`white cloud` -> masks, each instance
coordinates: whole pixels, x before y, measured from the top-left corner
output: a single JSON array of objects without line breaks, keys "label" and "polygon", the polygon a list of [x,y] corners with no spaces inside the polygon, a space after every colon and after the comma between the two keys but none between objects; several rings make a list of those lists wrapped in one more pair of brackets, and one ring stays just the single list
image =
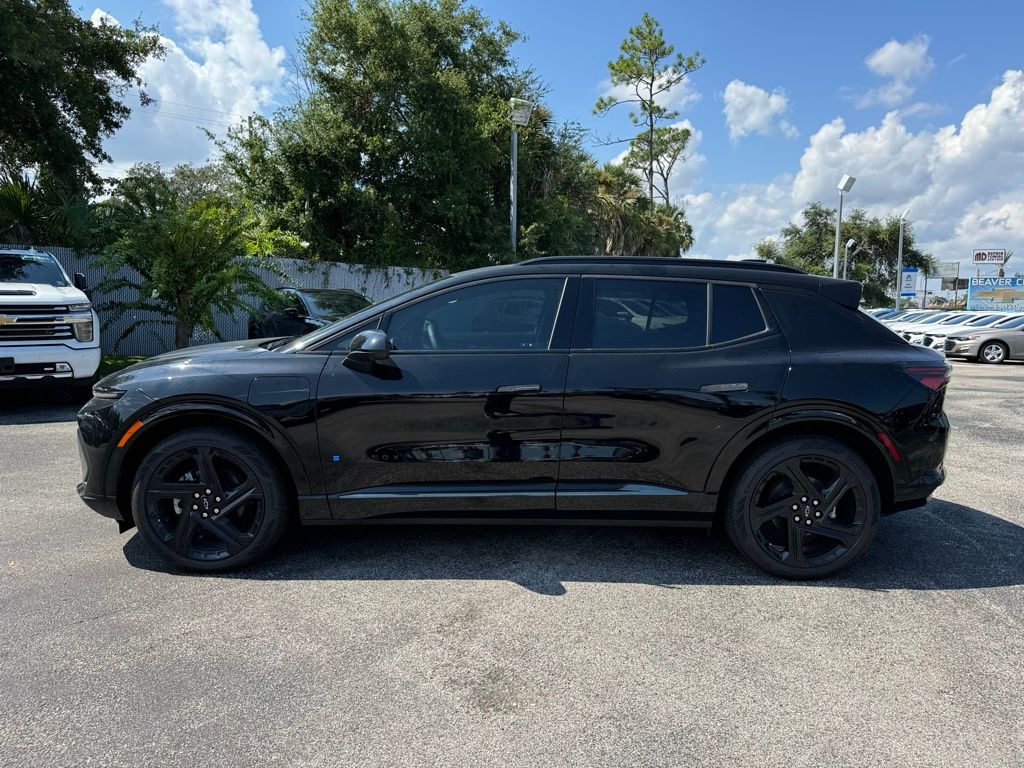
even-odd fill
[{"label": "white cloud", "polygon": [[[182,162],[204,163],[216,150],[201,128],[222,136],[228,125],[239,123],[246,116],[271,104],[283,76],[284,48],[268,46],[259,28],[259,19],[249,0],[162,0],[172,11],[175,40],[161,36],[166,55],[161,59],[149,59],[138,70],[145,83],[144,90],[157,102],[147,107],[133,106],[132,116],[105,146],[114,163],[99,169],[103,175],[119,175],[135,162],[158,161],[167,167]],[[90,16],[93,23],[118,21],[99,8]]]},{"label": "white cloud", "polygon": [[[685,155],[678,161],[669,178],[669,186],[670,194],[673,200],[679,200],[700,181],[706,164],[706,157],[699,150],[703,137],[702,131],[696,128],[688,118],[672,124],[672,127],[689,129],[691,135]],[[617,164],[622,162],[628,151],[628,147],[618,153],[610,162]]]},{"label": "white cloud", "polygon": [[928,54],[930,39],[925,35],[920,35],[905,42],[891,40],[868,55],[864,62],[870,71],[889,82],[860,94],[855,100],[856,106],[863,108],[876,105],[895,107],[909,99],[915,91],[917,84],[929,74],[934,66],[934,62]]},{"label": "white cloud", "polygon": [[904,124],[902,112],[890,111],[878,125],[851,132],[840,117],[820,127],[809,139],[795,176],[782,176],[767,184],[738,186],[707,198],[695,190],[687,198],[701,203],[687,214],[698,233],[695,250],[722,258],[736,254],[749,254],[752,245],[763,237],[774,235],[789,221],[798,219],[801,209],[812,200],[835,206],[837,181],[845,172],[858,178],[853,190],[847,195],[846,206],[866,208],[871,215],[890,216],[910,207],[912,225],[920,243],[942,260],[969,260],[971,247],[1005,247],[1024,254],[1024,71],[1008,70],[985,102],[972,107],[959,122],[930,130],[913,131]]},{"label": "white cloud", "polygon": [[780,90],[769,92],[759,87],[734,79],[726,87],[723,94],[724,106],[723,110],[731,139],[735,141],[750,134],[758,133],[764,135],[779,133],[794,139],[798,134],[797,129],[783,118],[788,106],[788,101],[784,93]]}]

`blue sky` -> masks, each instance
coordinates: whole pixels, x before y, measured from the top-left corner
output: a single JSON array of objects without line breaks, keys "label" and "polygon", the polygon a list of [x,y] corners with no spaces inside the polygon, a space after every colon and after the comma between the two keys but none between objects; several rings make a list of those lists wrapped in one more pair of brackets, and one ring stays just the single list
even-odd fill
[{"label": "blue sky", "polygon": [[[533,66],[550,88],[547,101],[559,120],[578,120],[597,136],[624,135],[630,130],[624,109],[603,117],[592,116],[593,103],[604,90],[607,68],[627,30],[646,9],[662,22],[668,40],[684,53],[699,49],[709,63],[689,78],[680,112],[698,134],[690,163],[674,182],[673,192],[686,207],[697,230],[696,256],[745,256],[753,243],[795,218],[806,199],[833,200],[835,178],[847,172],[859,177],[847,203],[884,216],[910,206],[919,237],[942,259],[967,258],[970,246],[1015,248],[1024,255],[1024,197],[1024,61],[1018,37],[1024,26],[1024,2],[860,2],[855,5],[814,2],[650,3],[479,0],[475,3],[493,18],[502,18],[527,36],[514,50],[521,64]],[[212,128],[252,109],[268,112],[287,99],[282,86],[283,59],[304,29],[298,4],[257,0],[101,0],[98,7],[124,23],[136,17],[158,24],[175,49],[166,61],[144,74],[163,105],[124,130],[109,146],[117,167],[151,156],[166,163],[206,160],[210,149],[195,126],[204,121]],[[595,144],[591,150],[602,160],[612,159],[618,149]]]}]

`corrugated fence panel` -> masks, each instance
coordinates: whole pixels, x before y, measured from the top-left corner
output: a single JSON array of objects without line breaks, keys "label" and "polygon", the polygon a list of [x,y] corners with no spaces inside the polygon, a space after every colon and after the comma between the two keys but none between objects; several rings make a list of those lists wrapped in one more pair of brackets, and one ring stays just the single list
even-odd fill
[{"label": "corrugated fence panel", "polygon": [[[386,299],[440,277],[442,273],[415,269],[394,267],[384,268],[342,263],[312,262],[289,259],[273,259],[277,266],[284,274],[284,279],[270,269],[257,269],[267,284],[273,287],[288,286],[307,288],[347,288],[359,291],[374,301]],[[154,355],[173,348],[174,328],[171,318],[144,312],[132,312],[101,329],[101,344],[105,355]],[[49,252],[58,259],[69,275],[79,271],[84,274],[90,287],[97,286],[111,274],[95,264],[96,256],[60,246],[35,246],[36,250]],[[247,331],[247,312],[239,309],[234,316],[219,312],[215,313],[216,329],[223,340],[245,339]],[[109,321],[101,307],[109,301],[127,301],[135,298],[135,291],[129,287],[108,293],[91,290],[93,304],[98,308],[102,324]],[[216,342],[218,336],[197,330],[192,339],[192,345]],[[153,321],[138,325],[119,342],[118,340],[131,325],[142,319]],[[25,246],[0,244],[0,248],[25,248]],[[130,276],[132,272],[125,270],[120,276]]]}]

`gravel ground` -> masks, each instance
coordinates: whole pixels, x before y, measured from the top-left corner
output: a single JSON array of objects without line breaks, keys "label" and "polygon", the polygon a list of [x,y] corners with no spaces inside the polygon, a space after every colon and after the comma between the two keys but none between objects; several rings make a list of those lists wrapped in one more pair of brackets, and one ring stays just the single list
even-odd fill
[{"label": "gravel ground", "polygon": [[1024,364],[994,367],[957,363],[946,406],[954,427],[947,464],[949,478],[928,507],[887,518],[868,557],[842,578],[811,584],[777,582],[750,568],[722,542],[693,531],[608,528],[312,529],[296,533],[269,563],[238,576],[199,577],[173,572],[149,555],[133,531],[119,536],[114,525],[81,506],[73,490],[80,469],[73,445],[73,409],[4,397],[0,409],[0,765],[323,766],[681,766],[1021,766],[1024,762],[1024,503],[1021,491],[1024,436]]}]

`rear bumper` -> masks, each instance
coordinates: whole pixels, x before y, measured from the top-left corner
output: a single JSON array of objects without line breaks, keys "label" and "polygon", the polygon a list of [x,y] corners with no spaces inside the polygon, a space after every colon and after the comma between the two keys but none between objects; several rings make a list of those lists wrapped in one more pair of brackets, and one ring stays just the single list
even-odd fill
[{"label": "rear bumper", "polygon": [[918,508],[925,505],[931,495],[945,481],[945,472],[943,466],[930,472],[917,476],[910,483],[895,485],[892,512]]}]

